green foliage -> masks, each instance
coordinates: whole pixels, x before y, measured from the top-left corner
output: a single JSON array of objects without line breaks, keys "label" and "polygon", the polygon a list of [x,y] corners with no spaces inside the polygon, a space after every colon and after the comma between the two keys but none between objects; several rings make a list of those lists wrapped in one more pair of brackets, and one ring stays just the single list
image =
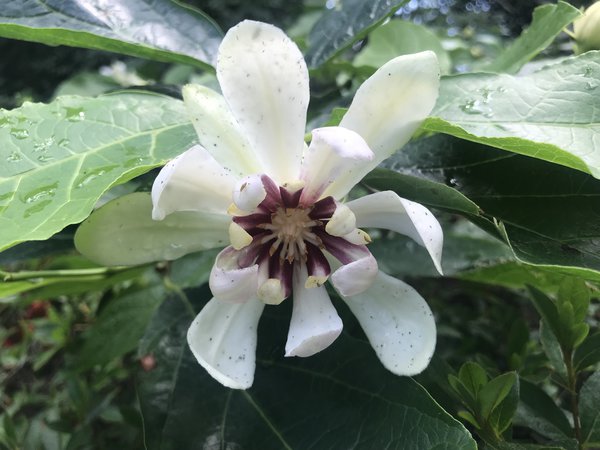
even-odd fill
[{"label": "green foliage", "polygon": [[449,73],[451,64],[448,53],[444,49],[438,37],[427,28],[408,22],[396,20],[392,20],[369,33],[369,41],[356,56],[353,62],[354,66],[370,66],[376,69],[397,56],[428,50],[434,51],[437,55],[442,73]]},{"label": "green foliage", "polygon": [[162,61],[189,64],[202,68],[206,68],[212,65],[222,33],[216,24],[201,12],[173,1],[165,0],[156,1],[140,0],[129,1],[126,5],[121,2],[113,0],[99,4],[81,4],[74,2],[59,2],[55,5],[35,2],[15,3],[9,0],[1,0],[0,5],[0,36],[43,43],[47,45],[65,45],[110,51]]},{"label": "green foliage", "polygon": [[600,177],[600,160],[594,152],[590,152],[600,125],[594,111],[600,107],[600,97],[595,93],[600,75],[600,57],[593,51],[580,56],[569,58],[561,62],[549,65],[529,75],[519,76],[472,73],[445,77],[441,85],[440,96],[431,117],[422,126],[428,131],[449,134],[461,138],[559,164]]},{"label": "green foliage", "polygon": [[0,111],[0,160],[4,161],[0,173],[0,225],[3,231],[0,240],[0,250],[27,240],[45,239],[72,223],[77,223],[86,217],[102,194],[111,186],[124,182],[157,166],[178,154],[194,142],[195,135],[180,101],[166,97],[144,93],[124,93],[95,98],[62,97],[47,105],[28,103],[13,111]]},{"label": "green foliage", "polygon": [[360,0],[341,0],[337,7],[323,13],[321,17],[314,25],[308,38],[309,44],[305,58],[309,67],[318,67],[366,35],[408,0],[374,0],[370,2],[364,2]]},{"label": "green foliage", "polygon": [[487,71],[515,73],[526,63],[547,47],[558,34],[575,19],[581,15],[580,11],[564,1],[559,0],[557,4],[547,4],[537,7],[533,13],[532,23],[522,34],[518,39],[517,39],[490,63],[485,69]]}]

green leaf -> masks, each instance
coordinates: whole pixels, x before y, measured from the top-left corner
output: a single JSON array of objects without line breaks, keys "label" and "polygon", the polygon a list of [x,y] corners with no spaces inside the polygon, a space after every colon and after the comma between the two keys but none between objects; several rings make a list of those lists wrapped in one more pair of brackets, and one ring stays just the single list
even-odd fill
[{"label": "green leaf", "polygon": [[543,349],[559,379],[566,383],[567,377],[567,370],[563,353],[559,342],[556,336],[544,320],[540,321],[540,339]]},{"label": "green leaf", "polygon": [[[503,222],[500,227],[517,257],[522,261],[542,266],[541,269],[600,282],[600,229],[597,225],[600,214],[600,182],[591,176],[543,161],[514,154],[444,135],[438,135],[414,141],[383,163],[389,168],[381,182],[371,183],[371,176],[378,178],[382,172],[376,171],[364,179],[368,184],[381,189],[391,188],[403,196],[405,192],[411,194],[407,198],[447,210],[461,214],[471,220],[485,218]],[[437,188],[441,183],[444,188],[454,187],[453,191],[483,211],[480,216],[466,213],[463,207],[448,201]],[[417,177],[436,184],[436,190],[416,189],[407,182],[395,184],[395,171],[404,178]],[[433,204],[438,197],[437,205]]]},{"label": "green leaf", "polygon": [[581,389],[579,395],[579,408],[581,423],[581,434],[584,445],[590,448],[597,448],[600,444],[600,372],[595,372],[586,380]]},{"label": "green leaf", "polygon": [[596,332],[587,336],[586,338],[576,350],[574,354],[574,364],[578,372],[581,371],[600,362],[600,331],[596,331]]},{"label": "green leaf", "polygon": [[535,8],[531,25],[499,55],[490,64],[485,67],[486,71],[515,73],[526,63],[551,44],[555,37],[568,25],[576,18],[581,15],[580,11],[569,4],[560,0],[557,4],[546,4]]},{"label": "green leaf", "polygon": [[408,0],[374,0],[367,2],[360,0],[342,0],[337,2],[335,7],[324,12],[322,16],[314,25],[309,35],[309,45],[305,58],[309,67],[314,68],[321,65],[358,40],[364,37],[373,29],[403,5]]},{"label": "green leaf", "polygon": [[506,397],[500,403],[492,412],[489,419],[489,422],[498,436],[508,429],[512,422],[519,402],[519,378],[516,377],[515,381]]},{"label": "green leaf", "polygon": [[212,66],[222,34],[217,25],[203,13],[193,8],[174,1],[164,0],[130,0],[125,3],[118,0],[111,0],[87,2],[42,2],[34,1],[16,2],[9,0],[0,0],[0,36],[52,45],[63,45],[111,51],[160,61],[184,63],[206,69]]},{"label": "green leaf", "polygon": [[[172,449],[195,448],[202,442],[218,448],[234,447],[268,449],[297,448],[345,448],[462,449],[476,449],[475,443],[463,426],[442,410],[423,388],[410,378],[394,376],[383,368],[368,344],[344,334],[329,348],[311,358],[283,358],[283,352],[291,305],[287,302],[275,308],[267,308],[259,326],[257,369],[253,387],[246,391],[229,390],[218,384],[198,364],[187,347],[185,332],[194,315],[181,299],[170,298],[159,308],[140,346],[140,355],[152,353],[156,361],[155,368],[139,375],[138,391],[144,420],[145,440],[148,449]],[[207,299],[211,293],[206,288],[187,292],[190,299]],[[345,323],[347,329],[357,325]]]},{"label": "green leaf", "polygon": [[572,305],[574,317],[573,318],[575,322],[583,322],[587,316],[590,300],[590,291],[583,279],[572,277],[565,277],[560,286],[558,294],[558,304],[568,304]]},{"label": "green leaf", "polygon": [[168,97],[139,93],[123,93],[96,98],[62,97],[47,105],[26,103],[20,108],[10,111],[0,111],[0,161],[5,161],[0,166],[0,250],[23,241],[46,239],[69,224],[80,222],[90,213],[95,203],[109,187],[128,180],[162,164],[194,144],[196,135],[188,119],[182,102]]},{"label": "green leaf", "polygon": [[441,183],[431,181],[426,179],[400,173],[390,170],[378,168],[369,173],[363,180],[365,184],[371,187],[382,190],[393,190],[403,197],[423,204],[427,206],[436,208],[451,212],[461,212],[468,216],[472,215],[476,216],[480,213],[478,206],[456,190]]},{"label": "green leaf", "polygon": [[571,427],[564,413],[557,405],[553,399],[549,397],[547,393],[539,387],[521,377],[520,382],[520,400],[513,423],[527,427],[546,437],[555,441],[563,440],[572,435]]},{"label": "green leaf", "polygon": [[393,20],[377,28],[370,33],[368,43],[362,48],[353,61],[354,66],[370,66],[377,69],[392,59],[400,55],[410,54],[428,50],[434,51],[437,55],[442,73],[450,72],[451,63],[448,54],[443,48],[440,40],[434,33],[424,26],[401,20]]},{"label": "green leaf", "polygon": [[502,75],[475,73],[443,77],[438,101],[430,118],[425,121],[423,128],[429,131],[440,132],[562,165],[600,177],[600,154],[589,150],[595,146],[595,137],[600,131],[600,120],[596,112],[600,107],[600,97],[595,89],[600,85],[600,52],[589,52],[580,56],[567,59],[557,64],[547,66],[533,74],[517,77]]},{"label": "green leaf", "polygon": [[481,410],[481,415],[485,418],[489,418],[491,414],[501,403],[508,395],[513,387],[517,380],[517,376],[515,372],[507,372],[489,381],[486,385],[482,387],[479,393],[479,397]]},{"label": "green leaf", "polygon": [[474,397],[477,397],[482,387],[488,383],[488,377],[484,369],[478,364],[474,362],[467,362],[461,366],[458,376],[460,380],[468,390],[472,393]]},{"label": "green leaf", "polygon": [[[488,235],[467,221],[453,225],[447,222],[441,221],[444,234],[442,268],[445,276],[462,277],[462,274],[477,267],[484,266],[492,266],[500,261],[510,260],[514,257],[508,246],[503,242]],[[379,268],[385,272],[392,275],[429,276],[434,277],[439,276],[427,252],[408,237],[396,234],[385,236],[374,238],[369,248],[378,261]]]},{"label": "green leaf", "polygon": [[82,371],[97,365],[105,365],[112,360],[136,349],[154,312],[166,296],[165,288],[159,279],[152,279],[147,286],[136,286],[113,297],[101,311],[93,325],[85,336],[83,344],[78,353],[77,367]]},{"label": "green leaf", "polygon": [[563,337],[563,329],[559,312],[554,301],[544,294],[545,293],[533,287],[527,286],[533,303],[535,307],[545,323],[560,342]]}]

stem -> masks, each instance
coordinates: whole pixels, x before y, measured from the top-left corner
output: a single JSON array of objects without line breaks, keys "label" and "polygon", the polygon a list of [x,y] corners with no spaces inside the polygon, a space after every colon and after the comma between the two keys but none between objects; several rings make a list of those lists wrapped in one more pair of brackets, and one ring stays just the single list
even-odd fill
[{"label": "stem", "polygon": [[99,268],[77,269],[53,270],[30,271],[8,272],[0,271],[0,280],[5,282],[12,281],[26,280],[42,278],[55,278],[84,277],[98,275],[108,275],[121,272],[125,270],[131,269],[131,267],[101,267]]},{"label": "stem", "polygon": [[578,403],[577,380],[577,374],[573,365],[573,359],[572,350],[567,351],[563,351],[564,359],[567,368],[568,386],[571,402],[571,411],[573,416],[574,430],[575,437],[578,442],[578,447],[582,449],[581,428]]}]

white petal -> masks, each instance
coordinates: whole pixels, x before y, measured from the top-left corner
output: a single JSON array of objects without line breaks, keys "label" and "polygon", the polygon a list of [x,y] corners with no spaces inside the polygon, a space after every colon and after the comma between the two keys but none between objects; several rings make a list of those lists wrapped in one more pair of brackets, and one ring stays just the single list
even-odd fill
[{"label": "white petal", "polygon": [[192,352],[200,364],[207,370],[210,375],[226,387],[237,389],[247,389],[253,384],[258,323],[264,307],[263,303],[253,298],[244,303],[228,303],[213,297],[196,317],[188,329],[187,338],[188,344]]},{"label": "white petal", "polygon": [[223,167],[201,146],[196,145],[174,159],[164,166],[155,180],[152,189],[152,200],[154,207],[151,216],[156,220],[161,220],[174,211],[198,211],[224,214],[231,203],[233,189],[235,185],[236,179],[228,170]]},{"label": "white petal", "polygon": [[221,300],[229,302],[244,302],[251,298],[256,296],[258,285],[258,265],[254,265],[244,268],[240,268],[237,262],[239,253],[231,247],[227,247],[218,255],[211,271],[209,279],[209,284],[211,291],[215,297]]},{"label": "white petal", "polygon": [[306,182],[300,202],[307,204],[314,203],[318,198],[331,195],[335,198],[339,198],[345,195],[368,171],[369,163],[373,158],[373,153],[360,135],[353,131],[339,127],[324,127],[312,131],[312,140],[310,145],[306,150],[303,156],[301,172],[301,178]]},{"label": "white petal", "polygon": [[184,102],[193,125],[198,135],[200,144],[223,166],[229,169],[237,176],[263,172],[260,164],[253,155],[250,145],[239,129],[238,125],[222,95],[204,86],[191,84],[183,87],[182,91]]},{"label": "white petal", "polygon": [[345,204],[356,214],[357,226],[361,228],[365,227],[382,228],[391,230],[407,236],[426,248],[430,255],[437,270],[442,274],[441,262],[443,242],[443,231],[435,216],[426,208],[418,203],[403,199],[393,192],[389,191],[384,191],[365,196]]},{"label": "white petal", "polygon": [[364,82],[358,90],[348,111],[341,121],[340,126],[356,131],[364,138],[375,155],[371,168],[375,167],[382,161],[405,144],[434,107],[438,95],[439,83],[439,66],[435,53],[428,51],[415,54],[400,56],[386,63]]},{"label": "white petal", "polygon": [[[333,215],[326,225],[325,230],[328,234],[335,236],[344,236],[356,230],[356,218],[352,210],[342,203],[338,202]],[[364,245],[364,242],[360,243]]]},{"label": "white petal", "polygon": [[285,351],[285,356],[294,356],[307,357],[319,352],[328,347],[338,337],[342,330],[343,324],[331,302],[326,290],[323,286],[308,288],[304,287],[308,276],[306,267],[302,266],[294,275],[293,302],[293,311]]},{"label": "white petal", "polygon": [[365,256],[352,262],[341,266],[332,274],[330,279],[335,288],[343,295],[348,296],[353,296],[361,293],[370,287],[378,272],[378,267],[377,262],[370,252],[366,252]]},{"label": "white petal", "polygon": [[242,131],[249,141],[265,172],[281,185],[285,181],[297,179],[304,142],[306,115],[309,99],[309,89],[308,72],[302,54],[296,45],[279,29],[271,25],[247,20],[230,29],[224,38],[219,48],[217,67],[217,76],[225,98]]},{"label": "white petal", "polygon": [[426,368],[434,352],[436,340],[436,328],[434,319],[429,307],[423,298],[410,286],[392,277],[380,272],[375,281],[369,289],[361,294],[348,298],[344,298],[351,310],[357,318],[383,365],[392,372],[398,375],[416,375]]},{"label": "white petal", "polygon": [[255,174],[243,178],[237,183],[233,192],[233,200],[235,204],[241,211],[251,212],[266,198],[266,191],[263,184],[262,177],[260,174]]},{"label": "white petal", "polygon": [[152,220],[152,204],[150,193],[140,192],[120,197],[107,203],[97,210],[79,226],[75,236],[75,246],[84,256],[97,263],[104,265],[135,265],[155,261],[176,259],[186,254],[207,249],[222,247],[228,243],[227,226],[231,219],[226,215],[200,213],[193,211],[175,212],[162,221]]}]

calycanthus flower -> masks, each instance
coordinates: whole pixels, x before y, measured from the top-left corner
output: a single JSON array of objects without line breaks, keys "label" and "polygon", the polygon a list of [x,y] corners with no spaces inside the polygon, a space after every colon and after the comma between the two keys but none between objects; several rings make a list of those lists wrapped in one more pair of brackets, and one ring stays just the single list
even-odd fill
[{"label": "calycanthus flower", "polygon": [[367,245],[371,241],[364,228],[385,228],[408,236],[427,249],[439,271],[443,235],[439,223],[424,206],[401,198],[391,191],[378,192],[344,203],[343,198],[368,172],[405,143],[433,107],[438,93],[439,71],[436,57],[431,51],[397,58],[384,65],[360,87],[340,126],[314,129],[309,147],[304,141],[309,94],[308,71],[299,48],[278,28],[264,23],[245,21],[228,31],[218,51],[217,74],[223,95],[199,85],[184,86],[183,96],[200,142],[166,165],[155,180],[151,195],[137,193],[117,199],[96,211],[77,231],[76,244],[81,253],[103,264],[135,264],[163,259],[173,259],[195,251],[227,245],[217,257],[208,282],[214,296],[193,321],[188,332],[188,344],[200,364],[217,380],[230,388],[248,388],[253,383],[258,322],[266,304],[275,305],[292,296],[293,309],[285,351],[287,356],[310,356],[328,347],[339,336],[343,325],[323,285],[328,279],[358,320],[384,366],[397,375],[412,375],[424,370],[432,356],[436,338],[435,323],[428,305],[412,287],[381,272]]}]

